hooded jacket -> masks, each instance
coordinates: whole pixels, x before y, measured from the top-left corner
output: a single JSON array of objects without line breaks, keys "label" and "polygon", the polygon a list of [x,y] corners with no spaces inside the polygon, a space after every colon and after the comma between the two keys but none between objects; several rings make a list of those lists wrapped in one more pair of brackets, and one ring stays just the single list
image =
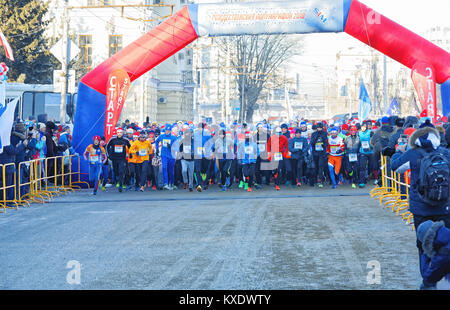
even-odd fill
[{"label": "hooded jacket", "polygon": [[379,158],[381,153],[384,148],[388,146],[390,138],[394,133],[394,130],[392,126],[388,125],[384,125],[379,129],[377,130],[371,139],[371,143],[374,149],[374,152],[375,158]]},{"label": "hooded jacket", "polygon": [[450,151],[440,146],[440,136],[438,131],[434,128],[429,127],[425,127],[417,130],[411,135],[408,147],[410,148],[403,154],[398,151],[391,157],[391,167],[395,172],[402,173],[410,169],[411,170],[409,204],[410,212],[416,215],[425,216],[443,215],[450,214],[450,200],[446,203],[440,206],[429,206],[422,200],[418,192],[417,185],[420,172],[420,160],[424,157],[422,153],[418,151],[419,147],[428,152],[433,150],[437,150],[446,156],[450,162]]},{"label": "hooded jacket", "polygon": [[443,221],[438,222],[434,222],[426,232],[422,241],[421,239],[423,252],[421,261],[424,261],[421,265],[421,272],[424,282],[429,283],[437,283],[445,276],[450,273],[450,229],[446,228]]}]

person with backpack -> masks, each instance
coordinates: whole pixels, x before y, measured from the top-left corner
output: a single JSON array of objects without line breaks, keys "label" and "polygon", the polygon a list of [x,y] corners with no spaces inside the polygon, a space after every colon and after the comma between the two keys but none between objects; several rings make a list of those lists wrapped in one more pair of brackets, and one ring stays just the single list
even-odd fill
[{"label": "person with backpack", "polygon": [[[416,232],[420,224],[429,220],[434,221],[443,221],[446,227],[450,229],[450,204],[449,193],[450,171],[450,151],[440,145],[440,134],[431,123],[428,119],[418,130],[411,134],[408,145],[409,149],[406,151],[406,145],[399,143],[396,149],[396,153],[391,157],[391,166],[393,171],[401,173],[411,169],[409,200],[409,210],[413,215]],[[421,240],[417,239],[417,247],[419,252],[421,271],[426,263],[422,254],[424,253]]]}]

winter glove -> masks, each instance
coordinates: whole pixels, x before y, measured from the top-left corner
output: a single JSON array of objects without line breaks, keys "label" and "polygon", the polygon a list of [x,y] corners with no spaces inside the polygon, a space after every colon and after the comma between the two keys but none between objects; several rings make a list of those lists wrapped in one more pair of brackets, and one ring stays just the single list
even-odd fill
[{"label": "winter glove", "polygon": [[383,156],[387,156],[390,157],[395,153],[395,149],[394,148],[386,147],[385,147],[382,152]]}]

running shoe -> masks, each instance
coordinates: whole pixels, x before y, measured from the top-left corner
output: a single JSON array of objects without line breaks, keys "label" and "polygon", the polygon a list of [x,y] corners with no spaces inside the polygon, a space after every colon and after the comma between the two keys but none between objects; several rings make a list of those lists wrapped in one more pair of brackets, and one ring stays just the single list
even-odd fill
[{"label": "running shoe", "polygon": [[201,185],[198,185],[197,187],[197,191],[200,192],[202,191],[202,189]]},{"label": "running shoe", "polygon": [[227,187],[225,186],[226,185],[222,186],[222,191],[224,191],[225,192]]},{"label": "running shoe", "polygon": [[122,192],[122,187],[120,187],[118,188],[119,192]]},{"label": "running shoe", "polygon": [[117,182],[116,187],[119,188],[120,186],[119,182],[118,184]]},{"label": "running shoe", "polygon": [[323,184],[322,183],[318,183],[318,187],[321,188],[323,188]]},{"label": "running shoe", "polygon": [[277,184],[275,188],[278,192],[280,189],[280,188]]},{"label": "running shoe", "polygon": [[249,187],[249,184],[248,183],[244,183],[244,190],[246,190],[247,191]]},{"label": "running shoe", "polygon": [[301,181],[300,183],[299,181],[297,184],[297,187],[301,187],[302,185]]},{"label": "running shoe", "polygon": [[95,191],[93,191],[92,195],[97,195],[97,192]]},{"label": "running shoe", "polygon": [[167,185],[164,185],[163,189],[170,190],[170,189],[169,185],[165,184]]},{"label": "running shoe", "polygon": [[144,192],[145,188],[144,190],[144,186],[141,186],[140,191],[143,192]]},{"label": "running shoe", "polygon": [[153,185],[152,189],[155,191],[157,190],[156,185]]},{"label": "running shoe", "polygon": [[352,184],[352,188],[355,189],[356,187],[356,186],[353,182]]},{"label": "running shoe", "polygon": [[189,192],[193,192],[193,188],[190,187],[189,190]]},{"label": "running shoe", "polygon": [[106,187],[104,186],[102,186],[102,191],[106,191]]},{"label": "running shoe", "polygon": [[250,188],[249,186],[247,191],[249,192],[252,192],[251,186]]},{"label": "running shoe", "polygon": [[335,185],[334,183],[332,186],[332,189],[336,189],[337,187],[336,183]]},{"label": "running shoe", "polygon": [[363,184],[362,182],[360,185],[359,183],[359,188],[364,188],[365,186],[364,182]]},{"label": "running shoe", "polygon": [[239,188],[243,188],[244,186],[244,182],[242,181],[240,181]]}]

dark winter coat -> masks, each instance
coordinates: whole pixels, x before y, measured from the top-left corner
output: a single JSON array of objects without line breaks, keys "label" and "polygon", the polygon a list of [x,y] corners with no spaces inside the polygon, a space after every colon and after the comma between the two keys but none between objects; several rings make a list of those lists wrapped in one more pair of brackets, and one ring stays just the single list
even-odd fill
[{"label": "dark winter coat", "polygon": [[[295,137],[291,139],[290,138],[288,145],[289,150],[291,153],[291,158],[294,159],[304,159],[308,153],[308,149],[309,147],[307,139],[303,137],[299,138]],[[296,149],[295,147],[295,142],[303,144],[301,149]]]},{"label": "dark winter coat", "polygon": [[[328,138],[327,133],[323,130],[321,131],[317,130],[312,134],[310,144],[313,150],[313,154],[326,154],[328,146]],[[317,152],[316,147],[318,143],[323,143],[322,145],[323,151],[318,151]]]},{"label": "dark winter coat", "polygon": [[447,143],[447,147],[450,148],[450,126],[448,127],[447,127],[445,135],[445,139]]},{"label": "dark winter coat", "polygon": [[375,158],[379,158],[383,149],[388,146],[390,138],[394,134],[394,130],[392,126],[388,125],[383,125],[380,129],[376,131],[371,139],[371,143],[374,148],[374,154]]},{"label": "dark winter coat", "polygon": [[424,282],[432,284],[439,282],[443,277],[450,273],[450,229],[446,228],[444,222],[442,221],[433,223],[426,233],[422,241],[423,256],[421,261],[425,262],[421,265],[421,272]]},{"label": "dark winter coat", "polygon": [[[426,127],[417,130],[411,135],[409,143],[409,149],[403,154],[397,151],[391,158],[391,169],[399,173],[403,173],[411,168],[411,185],[409,199],[409,208],[411,212],[416,215],[425,216],[443,215],[450,214],[450,199],[447,203],[440,206],[429,206],[422,200],[418,192],[417,186],[420,172],[420,160],[424,157],[422,153],[418,151],[419,146],[416,144],[419,139],[423,146],[421,148],[429,152],[434,148],[436,148],[445,155],[450,162],[450,151],[440,146],[439,133],[435,128]],[[429,133],[433,133],[436,138],[434,141],[427,139]]]}]

